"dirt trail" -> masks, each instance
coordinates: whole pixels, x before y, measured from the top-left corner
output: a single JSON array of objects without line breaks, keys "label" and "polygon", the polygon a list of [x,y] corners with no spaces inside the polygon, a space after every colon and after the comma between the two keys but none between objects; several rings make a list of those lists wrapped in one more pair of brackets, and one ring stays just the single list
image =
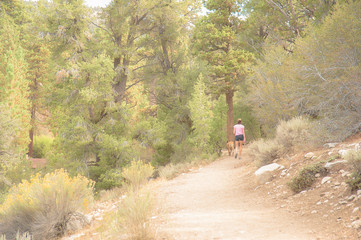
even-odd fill
[{"label": "dirt trail", "polygon": [[253,191],[255,185],[251,185],[254,179],[250,179],[244,162],[230,157],[226,157],[198,170],[184,174],[162,185],[159,190],[159,197],[166,210],[165,217],[158,221],[158,235],[160,239],[193,240],[209,240],[213,239],[228,240],[307,240],[326,239],[315,229],[299,220],[283,209],[269,204],[268,200]]}]

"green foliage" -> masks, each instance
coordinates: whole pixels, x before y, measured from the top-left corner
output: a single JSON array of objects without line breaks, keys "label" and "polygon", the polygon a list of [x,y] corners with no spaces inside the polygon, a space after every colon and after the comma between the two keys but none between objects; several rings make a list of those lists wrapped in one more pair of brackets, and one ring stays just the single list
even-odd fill
[{"label": "green foliage", "polygon": [[258,139],[262,136],[261,128],[259,123],[257,119],[254,115],[254,111],[253,111],[251,106],[249,106],[246,102],[246,95],[245,91],[240,91],[235,94],[234,109],[234,119],[242,118],[242,123],[246,128],[246,129],[247,142]]},{"label": "green foliage", "polygon": [[291,189],[293,192],[298,193],[312,186],[316,178],[315,176],[317,173],[323,176],[327,174],[327,170],[323,165],[323,163],[317,163],[312,165],[302,168],[298,175],[292,178],[288,185]]},{"label": "green foliage", "polygon": [[224,96],[220,96],[218,99],[213,102],[213,107],[212,116],[210,122],[209,143],[211,151],[209,152],[213,153],[217,153],[219,156],[223,147],[227,140],[226,134],[227,108],[226,102]]},{"label": "green foliage", "polygon": [[34,239],[49,239],[62,236],[66,230],[68,221],[72,215],[76,214],[79,210],[87,208],[93,197],[92,189],[93,183],[84,177],[80,176],[70,178],[64,170],[59,170],[49,174],[46,174],[43,178],[38,175],[34,177],[29,181],[24,181],[20,184],[12,188],[4,203],[0,206],[0,215],[2,220],[0,222],[0,231],[5,234],[8,238],[13,239],[18,230],[20,233],[29,232],[33,235]]},{"label": "green foliage", "polygon": [[[94,167],[93,166],[91,171],[90,169],[90,176],[92,176],[92,178],[97,179],[97,181],[95,185],[96,190],[108,190],[113,188],[120,187],[123,185],[124,179],[121,173],[121,169],[112,169],[105,171],[100,168]],[[99,171],[97,175],[99,177],[94,177],[94,170],[96,169]]]},{"label": "green foliage", "polygon": [[203,80],[203,76],[200,75],[194,87],[194,91],[192,95],[192,99],[189,102],[190,116],[192,121],[193,129],[192,135],[190,141],[197,147],[204,152],[208,152],[209,148],[211,124],[212,110],[212,102],[210,98],[206,93],[206,87]]},{"label": "green foliage", "polygon": [[48,152],[51,150],[53,142],[53,138],[49,136],[43,135],[39,136],[37,136],[34,138],[33,153],[33,157],[36,158],[46,158]]},{"label": "green foliage", "polygon": [[23,148],[17,144],[17,138],[18,136],[16,131],[19,127],[20,120],[13,117],[10,109],[5,105],[0,103],[0,169],[0,195],[6,195],[7,190],[12,186],[12,184],[21,182],[22,179],[27,179],[29,176],[31,171],[29,162],[25,158],[23,154]]},{"label": "green foliage", "polygon": [[351,166],[353,171],[351,177],[347,182],[351,189],[351,191],[355,191],[361,189],[361,152],[359,151],[354,151],[350,150],[346,155],[345,158]]},{"label": "green foliage", "polygon": [[[353,133],[359,131],[360,107],[360,93],[361,86],[359,77],[360,68],[359,59],[361,58],[360,51],[354,50],[360,48],[359,22],[356,17],[360,15],[360,1],[336,5],[332,15],[327,16],[321,25],[316,26],[310,25],[304,30],[307,34],[304,38],[298,38],[292,54],[282,53],[280,47],[267,49],[264,60],[255,69],[255,75],[250,79],[251,87],[251,100],[254,106],[254,110],[260,119],[261,124],[266,125],[268,131],[278,124],[278,119],[286,120],[296,115],[307,115],[320,121],[319,131],[325,129],[329,135],[322,139],[326,141],[341,140]],[[349,59],[343,56],[354,56]]]}]

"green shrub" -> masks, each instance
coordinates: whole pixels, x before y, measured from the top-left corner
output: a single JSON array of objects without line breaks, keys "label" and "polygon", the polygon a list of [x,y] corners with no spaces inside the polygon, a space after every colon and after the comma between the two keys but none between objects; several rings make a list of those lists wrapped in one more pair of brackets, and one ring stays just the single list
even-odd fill
[{"label": "green shrub", "polygon": [[280,147],[278,143],[276,141],[272,140],[268,140],[260,139],[250,144],[247,150],[248,155],[256,161],[256,165],[260,167],[268,164],[279,157],[279,151]]},{"label": "green shrub", "polygon": [[164,166],[170,162],[171,157],[174,152],[173,146],[169,143],[160,143],[155,146],[155,153],[154,157],[152,161],[152,165],[157,166]]},{"label": "green shrub", "polygon": [[318,163],[308,166],[307,166],[302,169],[301,170],[298,175],[292,178],[288,185],[291,189],[293,192],[298,193],[312,186],[316,178],[315,176],[318,172],[321,176],[327,174],[327,170],[323,165],[322,163]]},{"label": "green shrub", "polygon": [[100,175],[99,179],[98,180],[95,185],[97,190],[107,190],[118,187],[121,187],[123,183],[124,179],[122,176],[121,171],[120,169],[111,169]]},{"label": "green shrub", "polygon": [[357,151],[350,151],[346,154],[345,158],[351,166],[353,171],[353,172],[350,179],[346,182],[350,185],[351,191],[353,191],[361,189],[361,152]]},{"label": "green shrub", "polygon": [[51,149],[51,147],[53,143],[53,138],[49,136],[41,135],[43,136],[38,136],[34,138],[33,151],[33,157],[36,158],[45,158],[47,154]]},{"label": "green shrub", "polygon": [[34,239],[50,239],[60,237],[66,232],[67,224],[72,216],[82,209],[86,208],[93,198],[92,189],[94,183],[82,176],[71,178],[63,169],[47,174],[43,178],[37,175],[29,181],[25,181],[11,189],[4,203],[0,207],[0,232],[4,233],[8,239],[14,239],[18,231],[21,233],[29,232],[33,235]]}]

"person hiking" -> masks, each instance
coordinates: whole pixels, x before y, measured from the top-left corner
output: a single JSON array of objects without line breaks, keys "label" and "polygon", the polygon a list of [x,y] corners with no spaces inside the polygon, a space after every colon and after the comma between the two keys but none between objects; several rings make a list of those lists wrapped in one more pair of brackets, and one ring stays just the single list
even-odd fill
[{"label": "person hiking", "polygon": [[239,118],[236,125],[234,125],[233,129],[233,133],[235,136],[236,150],[235,157],[236,159],[238,155],[239,157],[240,160],[241,158],[242,148],[242,144],[244,143],[246,138],[245,137],[245,128],[243,124],[242,126],[242,120]]}]

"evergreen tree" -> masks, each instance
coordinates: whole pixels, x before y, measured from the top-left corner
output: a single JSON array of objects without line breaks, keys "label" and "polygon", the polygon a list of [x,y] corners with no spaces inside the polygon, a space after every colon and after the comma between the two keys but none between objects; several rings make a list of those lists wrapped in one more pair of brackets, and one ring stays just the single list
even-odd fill
[{"label": "evergreen tree", "polygon": [[241,26],[242,20],[238,14],[240,11],[240,3],[235,0],[209,0],[205,2],[205,6],[210,12],[199,21],[196,26],[193,33],[194,41],[194,46],[197,54],[209,64],[209,74],[212,80],[209,84],[210,88],[218,95],[225,94],[228,108],[227,117],[227,140],[233,140],[233,131],[232,127],[234,123],[233,118],[233,97],[235,92],[240,87],[240,82],[244,81],[250,70],[250,65],[253,58],[252,54],[242,49],[238,36],[241,30]]},{"label": "evergreen tree", "polygon": [[202,75],[200,75],[194,87],[194,91],[191,99],[189,102],[190,113],[192,121],[193,130],[192,139],[193,144],[204,152],[209,152],[210,148],[209,146],[210,140],[211,120],[213,116],[212,111],[212,102],[210,98],[206,93],[206,87]]}]

